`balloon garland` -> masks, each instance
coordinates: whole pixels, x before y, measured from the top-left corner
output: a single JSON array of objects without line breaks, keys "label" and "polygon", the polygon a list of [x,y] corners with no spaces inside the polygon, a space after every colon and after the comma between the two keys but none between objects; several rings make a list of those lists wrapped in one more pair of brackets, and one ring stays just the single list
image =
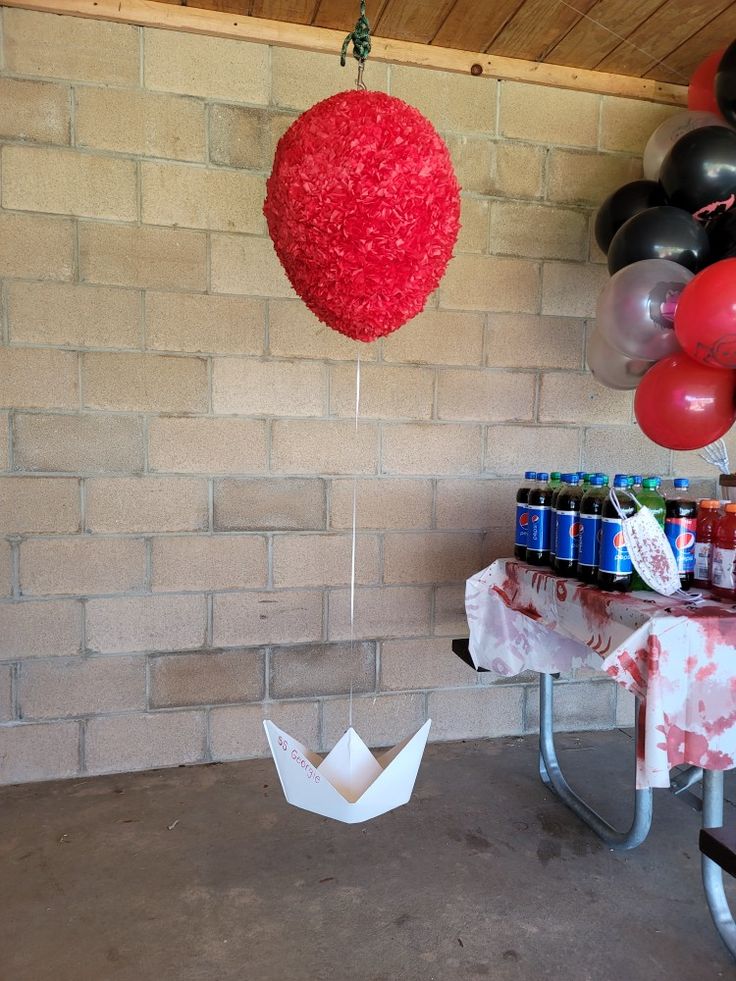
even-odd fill
[{"label": "balloon garland", "polygon": [[295,291],[317,318],[338,332],[366,343],[392,332],[421,312],[430,293],[437,288],[451,257],[460,227],[460,192],[447,147],[430,122],[419,111],[400,100],[380,92],[367,92],[362,84],[362,66],[370,46],[363,2],[360,20],[343,47],[343,65],[347,43],[352,38],[360,65],[358,89],[337,94],[315,105],[296,120],[279,141],[263,210],[275,251]]},{"label": "balloon garland", "polygon": [[609,195],[598,210],[595,225],[596,241],[606,255],[612,277],[599,297],[596,328],[588,344],[587,365],[599,382],[614,389],[636,389],[634,408],[638,425],[651,440],[671,450],[697,450],[723,436],[736,420],[736,129],[736,40],[727,49],[712,53],[695,71],[688,90],[688,110],[673,115],[656,129],[644,150],[644,180],[630,182]]}]

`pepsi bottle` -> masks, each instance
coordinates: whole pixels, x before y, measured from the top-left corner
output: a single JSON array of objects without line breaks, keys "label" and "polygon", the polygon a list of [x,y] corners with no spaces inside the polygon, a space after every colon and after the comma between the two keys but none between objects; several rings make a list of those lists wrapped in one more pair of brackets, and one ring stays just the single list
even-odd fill
[{"label": "pepsi bottle", "polygon": [[559,495],[566,486],[571,474],[563,472],[560,476],[560,480],[556,487],[552,484],[551,510],[550,517],[550,559],[549,563],[551,568],[555,569],[556,547],[556,505]]},{"label": "pepsi bottle", "polygon": [[549,474],[541,471],[537,476],[537,483],[529,491],[527,508],[528,516],[527,533],[526,560],[528,564],[536,566],[545,566],[549,564],[550,533],[550,517],[552,490],[548,483]]},{"label": "pepsi bottle", "polygon": [[604,486],[604,479],[602,475],[595,474],[590,477],[591,488],[583,495],[580,507],[580,514],[581,534],[578,558],[577,575],[578,580],[585,583],[592,584],[596,582],[599,562],[600,540],[600,521],[603,505],[608,495],[608,491]]},{"label": "pepsi bottle", "polygon": [[[597,585],[604,590],[630,591],[633,575],[633,565],[624,540],[622,520],[609,495],[605,501],[601,513],[601,537]],[[627,475],[617,474],[614,479],[614,486],[620,507],[625,517],[630,517],[635,513],[636,507],[628,494],[629,482]]]},{"label": "pepsi bottle", "polygon": [[577,568],[579,546],[581,527],[579,518],[582,495],[578,474],[570,474],[566,484],[558,494],[555,508],[556,514],[555,524],[556,532],[555,561],[554,570],[563,575],[574,575]]},{"label": "pepsi bottle", "polygon": [[536,472],[528,471],[524,474],[525,483],[520,486],[516,496],[516,519],[514,553],[515,557],[523,561],[526,559],[528,515],[527,508],[529,493],[537,476]]},{"label": "pepsi bottle", "polygon": [[665,513],[665,533],[674,554],[680,576],[681,588],[688,591],[693,586],[695,563],[695,549],[697,522],[697,503],[686,495],[689,485],[688,479],[681,478],[674,481],[675,492],[673,496],[667,499]]}]

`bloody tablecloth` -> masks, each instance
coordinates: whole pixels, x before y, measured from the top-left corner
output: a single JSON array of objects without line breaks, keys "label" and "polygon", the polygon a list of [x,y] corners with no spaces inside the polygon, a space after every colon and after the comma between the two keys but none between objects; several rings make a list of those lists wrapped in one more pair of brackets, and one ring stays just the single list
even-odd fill
[{"label": "bloody tablecloth", "polygon": [[669,787],[669,768],[685,763],[716,770],[736,767],[736,607],[708,597],[699,605],[650,593],[609,593],[513,560],[499,560],[470,578],[466,585],[466,611],[470,632],[469,649],[475,665],[507,677],[529,669],[543,673],[566,672],[581,666],[597,666],[642,700],[638,734],[637,787]]}]

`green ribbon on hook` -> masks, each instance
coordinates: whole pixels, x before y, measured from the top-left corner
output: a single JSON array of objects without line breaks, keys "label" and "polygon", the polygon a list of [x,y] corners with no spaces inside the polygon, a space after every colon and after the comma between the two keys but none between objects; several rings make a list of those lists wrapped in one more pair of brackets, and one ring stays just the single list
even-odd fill
[{"label": "green ribbon on hook", "polygon": [[354,29],[345,39],[342,46],[340,62],[342,67],[346,66],[347,49],[352,40],[353,46],[353,57],[363,65],[371,50],[370,26],[366,14],[366,0],[360,0],[360,15]]}]

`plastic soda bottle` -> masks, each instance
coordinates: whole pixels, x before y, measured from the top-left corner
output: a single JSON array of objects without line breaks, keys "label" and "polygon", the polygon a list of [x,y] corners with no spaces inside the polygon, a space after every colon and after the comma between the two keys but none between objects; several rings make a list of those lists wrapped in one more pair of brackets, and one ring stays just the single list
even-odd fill
[{"label": "plastic soda bottle", "polygon": [[524,482],[517,491],[516,500],[516,513],[515,536],[514,553],[515,557],[522,560],[526,559],[528,516],[527,506],[529,493],[537,477],[536,471],[525,471],[524,476]]},{"label": "plastic soda bottle", "polygon": [[550,472],[549,483],[553,490],[556,490],[560,485],[562,481],[562,474],[556,471]]},{"label": "plastic soda bottle", "polygon": [[602,475],[595,474],[590,477],[591,487],[583,496],[580,507],[580,514],[581,534],[578,558],[577,577],[582,583],[595,583],[597,577],[600,543],[600,518],[604,502],[608,495],[608,491],[604,488]]},{"label": "plastic soda bottle", "polygon": [[537,482],[529,491],[527,507],[528,517],[526,555],[526,562],[535,566],[544,566],[549,564],[550,518],[552,490],[548,483],[549,474],[545,472],[537,472]]},{"label": "plastic soda bottle", "polygon": [[577,566],[581,528],[579,517],[580,507],[583,491],[577,474],[571,474],[565,487],[561,489],[557,497],[556,506],[556,540],[554,569],[564,575],[575,575]]},{"label": "plastic soda bottle", "polygon": [[[664,529],[666,502],[657,489],[659,478],[643,478],[642,488],[635,496],[640,504],[647,507],[654,515],[660,526]],[[634,569],[633,573],[632,590],[651,590]]]},{"label": "plastic soda bottle", "polygon": [[[631,590],[633,567],[630,556],[624,540],[622,521],[609,495],[603,505],[601,516],[601,539],[597,585],[603,589],[610,590],[626,591]],[[628,495],[629,484],[627,475],[617,474],[614,478],[614,486],[622,512],[627,517],[633,515],[636,509],[634,503]]]},{"label": "plastic soda bottle", "polygon": [[725,512],[718,522],[712,558],[711,575],[713,593],[723,598],[730,599],[736,599],[736,503],[728,503],[725,507]]},{"label": "plastic soda bottle", "polygon": [[570,473],[562,473],[560,477],[560,481],[557,487],[553,487],[553,491],[551,500],[550,529],[550,566],[555,569],[556,545],[556,520],[557,516],[556,511],[556,506],[557,500],[562,490],[566,487],[571,475]]},{"label": "plastic soda bottle", "polygon": [[687,590],[693,586],[695,562],[695,547],[697,520],[697,507],[695,501],[684,495],[690,485],[686,478],[674,479],[675,495],[666,501],[665,533],[670,544],[677,563],[682,589]]},{"label": "plastic soda bottle", "polygon": [[711,566],[713,547],[720,515],[720,501],[713,499],[706,499],[701,501],[698,508],[696,533],[695,552],[694,585],[705,589],[710,586],[711,578]]},{"label": "plastic soda bottle", "polygon": [[632,489],[638,498],[638,492],[642,489],[643,483],[641,475],[631,475],[630,480],[632,481],[631,485]]}]

